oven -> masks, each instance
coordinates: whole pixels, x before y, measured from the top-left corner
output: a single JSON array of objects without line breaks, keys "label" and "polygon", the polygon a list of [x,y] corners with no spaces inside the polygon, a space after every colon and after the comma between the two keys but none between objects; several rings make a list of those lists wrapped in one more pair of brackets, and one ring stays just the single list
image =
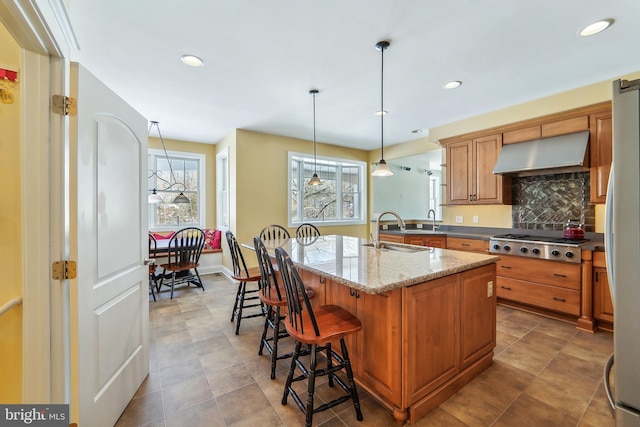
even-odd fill
[{"label": "oven", "polygon": [[506,234],[502,235],[497,235],[490,238],[489,253],[526,257],[538,259],[577,263],[581,263],[581,245],[589,241],[588,239],[570,239],[547,236],[536,236],[524,234]]}]

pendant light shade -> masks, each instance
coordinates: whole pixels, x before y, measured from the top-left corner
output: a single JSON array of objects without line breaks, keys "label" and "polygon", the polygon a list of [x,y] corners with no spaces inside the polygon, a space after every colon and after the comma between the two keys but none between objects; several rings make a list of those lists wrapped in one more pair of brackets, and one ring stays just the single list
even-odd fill
[{"label": "pendant light shade", "polygon": [[379,41],[375,46],[381,53],[381,98],[380,118],[381,122],[381,158],[371,176],[389,176],[394,175],[388,167],[384,158],[384,118],[385,114],[384,105],[384,56],[384,51],[389,47],[390,43],[387,41]]},{"label": "pendant light shade", "polygon": [[313,136],[314,158],[314,173],[308,184],[314,186],[323,185],[317,174],[317,169],[316,146],[316,96],[320,91],[313,89],[308,92],[313,95]]},{"label": "pendant light shade", "polygon": [[148,197],[148,203],[153,204],[162,203],[164,202],[162,198],[157,194],[157,190],[155,189],[153,189],[151,194]]},{"label": "pendant light shade", "polygon": [[[149,178],[155,177],[163,182],[163,188],[160,190],[169,190],[177,186],[178,188],[182,187],[182,191],[180,193],[173,201],[173,203],[180,204],[186,204],[190,203],[189,198],[182,193],[186,190],[185,185],[176,181],[171,162],[167,153],[166,147],[160,131],[159,125],[157,121],[152,121],[148,132],[150,133],[152,128],[155,126],[162,145],[165,157],[170,170],[170,182],[160,176],[163,171],[156,170],[150,171]],[[152,192],[148,197],[148,203],[164,203],[164,200],[157,193],[157,189],[153,187]]]}]

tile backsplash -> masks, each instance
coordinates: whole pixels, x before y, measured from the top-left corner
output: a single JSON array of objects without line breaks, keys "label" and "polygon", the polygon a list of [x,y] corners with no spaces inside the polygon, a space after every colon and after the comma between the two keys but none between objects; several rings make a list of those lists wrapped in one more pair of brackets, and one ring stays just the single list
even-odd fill
[{"label": "tile backsplash", "polygon": [[562,231],[568,219],[576,219],[585,225],[585,231],[592,233],[595,229],[595,207],[590,202],[590,195],[589,172],[576,172],[549,175],[518,177],[514,177],[512,183],[512,191],[513,203],[512,216],[514,228],[537,230],[551,230]]}]

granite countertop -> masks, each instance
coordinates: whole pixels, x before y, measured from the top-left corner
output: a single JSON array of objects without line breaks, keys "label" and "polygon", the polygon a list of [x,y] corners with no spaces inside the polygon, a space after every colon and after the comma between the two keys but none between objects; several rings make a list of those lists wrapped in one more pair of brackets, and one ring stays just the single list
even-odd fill
[{"label": "granite countertop", "polygon": [[497,256],[399,244],[383,243],[389,246],[411,249],[411,253],[387,249],[375,249],[367,245],[370,241],[361,238],[338,235],[326,235],[311,240],[283,239],[266,241],[265,245],[269,253],[273,256],[276,247],[283,247],[297,267],[369,294],[376,294],[421,283],[493,263],[499,260]]},{"label": "granite countertop", "polygon": [[[521,234],[542,235],[555,235],[562,237],[562,231],[531,230],[477,227],[447,226],[442,226],[435,232],[428,228],[424,229],[408,228],[403,231],[394,226],[390,226],[387,230],[380,229],[380,234],[389,234],[404,235],[408,234],[415,235],[428,235],[465,238],[471,239],[488,240],[495,235],[506,234]],[[586,233],[585,238],[590,240],[580,246],[583,250],[604,251],[603,237],[602,233]]]}]

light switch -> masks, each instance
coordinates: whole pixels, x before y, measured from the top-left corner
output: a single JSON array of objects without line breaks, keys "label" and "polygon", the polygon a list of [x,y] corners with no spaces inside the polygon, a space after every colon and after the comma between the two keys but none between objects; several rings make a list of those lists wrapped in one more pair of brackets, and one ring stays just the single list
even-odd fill
[{"label": "light switch", "polygon": [[478,224],[479,220],[479,217],[477,216],[473,216],[473,222],[474,224]]}]

